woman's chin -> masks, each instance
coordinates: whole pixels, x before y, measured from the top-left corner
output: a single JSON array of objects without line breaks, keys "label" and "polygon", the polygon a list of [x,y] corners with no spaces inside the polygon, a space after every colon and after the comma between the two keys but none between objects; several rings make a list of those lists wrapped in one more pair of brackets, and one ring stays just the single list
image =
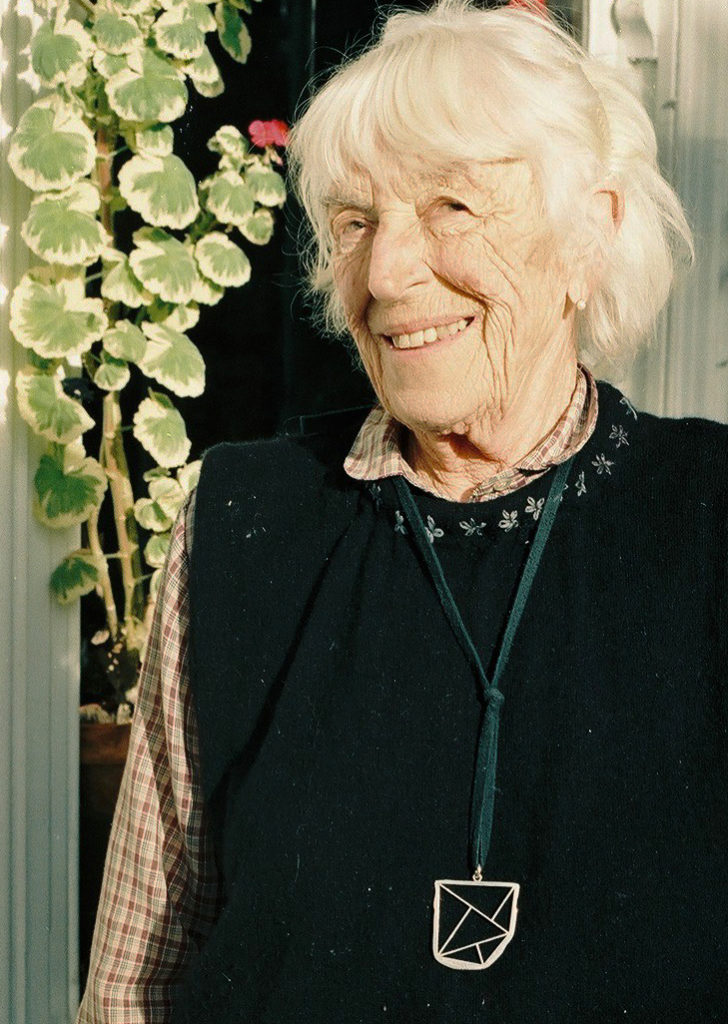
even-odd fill
[{"label": "woman's chin", "polygon": [[467,434],[478,417],[478,412],[475,403],[466,407],[459,404],[448,405],[442,401],[442,396],[436,396],[429,400],[418,399],[407,402],[401,400],[385,404],[392,416],[406,427],[416,433],[425,433],[434,435]]}]

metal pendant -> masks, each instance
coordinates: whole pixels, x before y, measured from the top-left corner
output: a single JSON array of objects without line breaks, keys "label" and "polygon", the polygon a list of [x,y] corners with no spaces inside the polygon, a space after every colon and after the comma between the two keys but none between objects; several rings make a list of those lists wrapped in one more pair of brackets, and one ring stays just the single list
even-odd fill
[{"label": "metal pendant", "polygon": [[518,910],[517,904],[520,888],[517,883],[483,881],[437,880],[435,884],[433,934],[433,953],[436,960],[444,966],[459,970],[478,970],[487,968],[499,958],[514,935]]}]

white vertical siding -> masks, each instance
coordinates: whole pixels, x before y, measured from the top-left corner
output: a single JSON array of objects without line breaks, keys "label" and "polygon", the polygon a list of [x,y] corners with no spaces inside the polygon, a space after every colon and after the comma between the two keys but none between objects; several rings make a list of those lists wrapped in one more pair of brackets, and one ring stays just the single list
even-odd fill
[{"label": "white vertical siding", "polygon": [[619,382],[638,406],[667,416],[698,415],[728,421],[728,332],[724,327],[728,305],[728,78],[724,72],[728,58],[728,4],[707,0],[585,0],[589,8],[588,46],[592,51],[624,65],[629,61],[629,43],[615,31],[613,13],[639,10],[654,40],[657,59],[656,75],[644,95],[655,121],[663,170],[680,195],[695,233],[697,258],[694,268],[680,272],[675,291],[659,327],[657,344],[640,357],[626,380]]},{"label": "white vertical siding", "polygon": [[725,324],[728,313],[728,75],[728,5],[710,0],[679,0],[679,14],[677,99],[674,144],[674,179],[695,232],[697,259],[693,272],[676,293],[672,306],[665,386],[665,406],[674,414],[702,414],[718,420],[728,420],[728,331]]},{"label": "white vertical siding", "polygon": [[49,595],[48,578],[50,571],[77,542],[74,530],[56,534],[41,528],[29,514],[37,448],[14,408],[12,380],[24,357],[8,332],[8,293],[28,263],[18,229],[28,207],[28,193],[14,178],[6,163],[8,133],[32,98],[27,53],[32,18],[37,18],[28,0],[4,0],[1,10],[2,72],[0,87],[0,595],[0,690],[2,697],[0,724],[0,1020],[16,1024],[69,1024],[77,1003],[77,959],[78,613],[57,607]]}]

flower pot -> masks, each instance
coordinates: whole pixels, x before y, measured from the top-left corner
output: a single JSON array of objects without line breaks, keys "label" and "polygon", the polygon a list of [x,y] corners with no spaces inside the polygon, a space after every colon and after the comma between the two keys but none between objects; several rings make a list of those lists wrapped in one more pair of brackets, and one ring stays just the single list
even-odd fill
[{"label": "flower pot", "polygon": [[85,985],[92,936],[102,879],[105,856],[116,802],[129,744],[130,724],[82,722],[80,726],[80,816],[79,885],[79,948],[81,983]]},{"label": "flower pot", "polygon": [[82,818],[111,822],[114,810],[128,750],[130,728],[129,724],[118,725],[113,723],[82,722],[80,726],[80,807]]}]

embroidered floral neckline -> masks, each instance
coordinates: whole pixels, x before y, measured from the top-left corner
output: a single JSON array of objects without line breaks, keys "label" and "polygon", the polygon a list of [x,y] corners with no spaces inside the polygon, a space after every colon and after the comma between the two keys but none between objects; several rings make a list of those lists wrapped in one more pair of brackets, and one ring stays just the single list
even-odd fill
[{"label": "embroidered floral neckline", "polygon": [[[484,538],[504,533],[515,538],[530,535],[538,522],[544,506],[549,474],[540,476],[504,497],[494,496],[486,500],[460,503],[449,501],[421,492],[418,497],[428,539],[432,544],[449,537]],[[618,477],[623,453],[630,448],[632,440],[632,426],[639,416],[628,398],[620,395],[616,403],[609,402],[610,409],[602,407],[601,414],[610,420],[602,426],[602,416],[593,435],[579,455],[562,500],[578,502],[596,488],[609,484]],[[364,486],[376,508],[386,511],[391,518],[393,532],[405,536],[408,531],[402,510],[396,506],[395,492],[387,479],[369,482]]]}]

